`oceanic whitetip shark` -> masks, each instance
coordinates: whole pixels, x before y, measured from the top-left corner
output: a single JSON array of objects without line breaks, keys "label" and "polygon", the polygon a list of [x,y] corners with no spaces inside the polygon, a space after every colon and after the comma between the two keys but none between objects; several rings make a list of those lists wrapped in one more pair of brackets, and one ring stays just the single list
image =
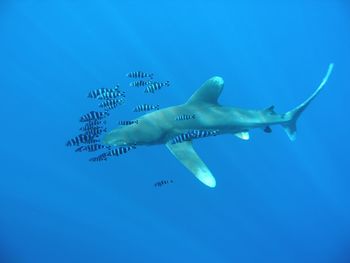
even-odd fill
[{"label": "oceanic whitetip shark", "polygon": [[[174,144],[170,141],[178,135],[187,133],[192,130],[217,131],[216,135],[225,134],[232,134],[244,140],[249,140],[249,131],[254,128],[261,128],[266,132],[271,132],[270,126],[278,124],[282,126],[292,142],[296,137],[296,121],[300,115],[310,103],[318,94],[326,83],[333,69],[333,64],[330,64],[327,73],[319,86],[313,94],[301,104],[295,108],[285,113],[281,114],[276,113],[273,106],[260,110],[244,109],[219,105],[218,99],[223,89],[224,83],[223,78],[216,76],[211,78],[204,83],[189,99],[186,103],[152,112],[144,115],[138,118],[136,123],[128,126],[118,127],[107,134],[103,139],[103,143],[107,145],[118,146],[133,146],[165,144],[172,154],[203,183],[212,188],[216,186],[216,180],[204,162],[202,161],[193,148],[192,141],[190,140]],[[181,121],[176,120],[177,116],[189,114],[190,115],[195,114],[195,118],[189,120]]]}]

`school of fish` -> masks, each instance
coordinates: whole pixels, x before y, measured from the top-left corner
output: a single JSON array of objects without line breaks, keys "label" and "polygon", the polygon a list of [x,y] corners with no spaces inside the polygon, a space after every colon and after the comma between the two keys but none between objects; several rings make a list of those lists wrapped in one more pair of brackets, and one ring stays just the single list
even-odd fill
[{"label": "school of fish", "polygon": [[[100,162],[105,161],[110,157],[123,155],[136,148],[136,146],[124,146],[114,148],[101,144],[100,139],[101,135],[107,132],[107,119],[110,115],[110,112],[120,106],[124,105],[126,101],[126,92],[121,90],[118,84],[113,88],[101,88],[89,91],[87,96],[88,98],[98,100],[98,107],[103,110],[97,111],[90,111],[82,115],[79,120],[83,124],[79,129],[80,133],[66,142],[66,146],[71,147],[76,146],[75,152],[83,152],[92,153],[99,151],[103,152],[88,159],[90,162]],[[153,94],[165,87],[170,87],[170,81],[154,81],[154,74],[141,71],[134,71],[126,74],[126,77],[133,79],[129,84],[129,87],[144,88],[144,93],[148,93]],[[214,130],[210,131],[206,130],[190,130],[185,133],[176,136],[169,141],[173,144],[180,143],[194,139],[212,136],[214,136],[219,132]],[[159,110],[159,105],[145,103],[134,106],[132,111],[137,113],[155,110]],[[175,117],[174,121],[190,121],[197,118],[196,113],[190,111],[188,114],[180,115]],[[130,120],[123,119],[118,122],[119,125],[138,125],[138,119]],[[156,188],[165,184],[172,183],[172,180],[162,180],[154,184]]]}]

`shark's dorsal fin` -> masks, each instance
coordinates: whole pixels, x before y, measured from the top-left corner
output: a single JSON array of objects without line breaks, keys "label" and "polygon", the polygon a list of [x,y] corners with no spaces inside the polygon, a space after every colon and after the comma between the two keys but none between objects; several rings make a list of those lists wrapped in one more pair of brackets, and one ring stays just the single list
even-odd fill
[{"label": "shark's dorsal fin", "polygon": [[208,186],[212,188],[216,187],[216,181],[214,177],[208,168],[205,164],[199,157],[193,148],[191,141],[185,141],[185,142],[174,144],[170,143],[170,142],[166,144],[167,147],[174,156],[188,169],[203,183]]},{"label": "shark's dorsal fin", "polygon": [[220,95],[223,89],[224,84],[224,80],[221,77],[215,76],[206,81],[190,98],[187,102],[187,104],[202,103],[213,104],[217,104],[218,102],[218,98]]},{"label": "shark's dorsal fin", "polygon": [[249,140],[250,137],[248,132],[240,132],[238,133],[234,133],[234,135],[243,140]]}]

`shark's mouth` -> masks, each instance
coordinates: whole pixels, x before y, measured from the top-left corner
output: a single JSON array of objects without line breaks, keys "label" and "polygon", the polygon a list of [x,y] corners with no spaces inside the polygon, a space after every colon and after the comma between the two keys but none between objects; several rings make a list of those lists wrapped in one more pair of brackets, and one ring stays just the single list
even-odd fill
[{"label": "shark's mouth", "polygon": [[119,138],[121,137],[117,135],[119,134],[113,133],[109,133],[102,139],[103,144],[113,146],[125,146],[129,144],[125,141],[125,139]]}]

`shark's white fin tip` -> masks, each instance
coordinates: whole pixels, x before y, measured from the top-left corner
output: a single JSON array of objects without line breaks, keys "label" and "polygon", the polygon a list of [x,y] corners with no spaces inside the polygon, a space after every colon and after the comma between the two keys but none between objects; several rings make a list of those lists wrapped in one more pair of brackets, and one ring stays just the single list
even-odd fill
[{"label": "shark's white fin tip", "polygon": [[215,76],[213,77],[209,80],[213,81],[213,83],[217,84],[215,85],[220,85],[220,86],[224,84],[224,82],[223,78],[218,76]]},{"label": "shark's white fin tip", "polygon": [[234,135],[243,140],[249,140],[250,138],[250,136],[248,132],[238,132],[240,133],[235,133]]},{"label": "shark's white fin tip", "polygon": [[195,175],[195,177],[208,187],[213,188],[216,186],[216,181],[214,177],[208,168],[205,164],[199,157],[192,147],[192,141],[186,141],[184,142],[175,144],[167,143],[166,145],[173,155],[188,169]]},{"label": "shark's white fin tip", "polygon": [[196,176],[202,183],[211,188],[215,188],[216,186],[216,181],[212,174],[208,171],[199,171]]}]

